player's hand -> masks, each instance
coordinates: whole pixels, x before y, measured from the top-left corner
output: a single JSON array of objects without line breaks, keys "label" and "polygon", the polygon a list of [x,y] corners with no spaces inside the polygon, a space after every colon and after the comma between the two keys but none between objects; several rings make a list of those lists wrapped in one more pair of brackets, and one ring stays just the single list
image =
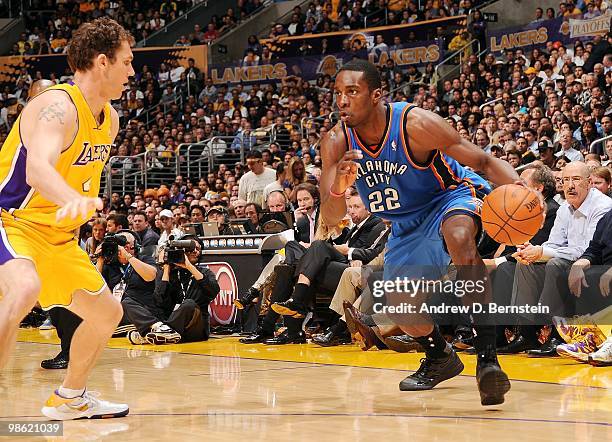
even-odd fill
[{"label": "player's hand", "polygon": [[601,276],[599,285],[602,296],[607,297],[609,296],[611,292],[612,276],[612,267]]},{"label": "player's hand", "polygon": [[332,191],[336,193],[343,193],[351,186],[355,183],[358,169],[358,165],[355,161],[363,158],[362,152],[350,148],[344,155],[336,167],[336,176],[333,184],[332,185]]},{"label": "player's hand", "polygon": [[96,209],[102,210],[103,206],[103,201],[99,198],[95,198],[80,196],[73,199],[67,203],[56,212],[56,220],[60,221],[66,218],[74,219],[79,218],[87,220],[92,216]]},{"label": "player's hand", "polygon": [[584,272],[583,267],[579,265],[573,265],[570,270],[568,278],[568,284],[570,292],[577,297],[581,296],[582,287],[588,287]]}]

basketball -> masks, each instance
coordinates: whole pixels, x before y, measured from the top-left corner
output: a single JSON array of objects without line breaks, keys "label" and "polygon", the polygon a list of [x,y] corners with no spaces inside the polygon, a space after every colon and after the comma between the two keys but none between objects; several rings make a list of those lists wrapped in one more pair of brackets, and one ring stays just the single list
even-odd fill
[{"label": "basketball", "polygon": [[542,226],[545,218],[545,212],[541,198],[534,190],[515,184],[509,184],[497,188],[484,199],[482,214],[483,227],[489,236],[500,244],[513,245],[523,244],[534,236]]}]

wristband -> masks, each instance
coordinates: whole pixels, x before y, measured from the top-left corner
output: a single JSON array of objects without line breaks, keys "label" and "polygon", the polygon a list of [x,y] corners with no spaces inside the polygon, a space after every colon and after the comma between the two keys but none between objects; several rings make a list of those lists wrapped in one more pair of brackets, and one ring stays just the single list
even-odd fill
[{"label": "wristband", "polygon": [[336,193],[332,190],[331,185],[329,191],[331,196],[338,198],[342,198],[346,195],[343,193]]}]

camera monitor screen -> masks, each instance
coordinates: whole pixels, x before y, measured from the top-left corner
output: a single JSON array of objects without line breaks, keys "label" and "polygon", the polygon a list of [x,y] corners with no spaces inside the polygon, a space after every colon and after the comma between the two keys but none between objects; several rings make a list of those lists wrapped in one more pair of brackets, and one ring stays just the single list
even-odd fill
[{"label": "camera monitor screen", "polygon": [[216,222],[205,222],[199,223],[186,224],[184,228],[186,234],[195,235],[199,237],[214,236],[218,236],[219,234],[218,226]]}]

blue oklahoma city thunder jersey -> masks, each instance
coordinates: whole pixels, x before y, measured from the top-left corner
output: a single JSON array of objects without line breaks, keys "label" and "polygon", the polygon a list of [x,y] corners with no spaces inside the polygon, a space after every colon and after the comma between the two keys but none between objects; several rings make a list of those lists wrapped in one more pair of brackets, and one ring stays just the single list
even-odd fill
[{"label": "blue oklahoma city thunder jersey", "polygon": [[473,171],[465,168],[455,160],[436,149],[426,163],[418,163],[411,154],[406,127],[407,115],[414,106],[404,102],[386,104],[387,124],[379,146],[368,146],[360,140],[356,131],[342,124],[350,149],[360,150],[363,154],[363,158],[357,161],[358,169],[356,184],[359,193],[369,211],[391,221],[400,221],[420,215],[424,211],[431,210],[440,198],[448,192],[463,186],[470,189],[475,199],[478,191],[488,192],[490,188],[487,182]]}]

